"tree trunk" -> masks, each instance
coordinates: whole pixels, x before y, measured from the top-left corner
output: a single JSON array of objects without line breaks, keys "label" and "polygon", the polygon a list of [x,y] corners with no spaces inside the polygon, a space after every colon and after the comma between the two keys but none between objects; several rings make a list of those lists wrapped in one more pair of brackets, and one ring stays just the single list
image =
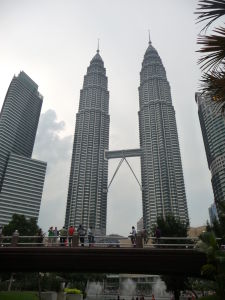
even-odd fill
[{"label": "tree trunk", "polygon": [[38,271],[37,275],[38,279],[38,290],[39,300],[41,300],[41,287],[40,278],[40,274]]},{"label": "tree trunk", "polygon": [[13,280],[13,275],[14,275],[12,272],[9,280],[8,291],[11,291],[11,288]]},{"label": "tree trunk", "polygon": [[174,298],[175,300],[179,300],[180,298],[180,291],[179,290],[175,290],[174,293]]}]

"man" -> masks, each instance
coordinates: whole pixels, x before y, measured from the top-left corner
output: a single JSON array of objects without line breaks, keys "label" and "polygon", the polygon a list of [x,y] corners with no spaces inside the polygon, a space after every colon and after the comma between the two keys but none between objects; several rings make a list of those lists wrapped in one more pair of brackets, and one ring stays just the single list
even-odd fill
[{"label": "man", "polygon": [[88,233],[86,234],[88,234],[88,238],[89,246],[90,247],[93,245],[94,241],[94,235],[92,231],[92,227],[91,225],[88,229]]},{"label": "man", "polygon": [[60,244],[61,246],[65,246],[66,245],[67,231],[65,227],[64,225],[62,229],[61,228],[59,232],[60,236]]},{"label": "man", "polygon": [[132,232],[129,234],[131,234],[130,239],[131,237],[131,241],[134,247],[136,244],[136,231],[134,226],[132,226]]},{"label": "man", "polygon": [[71,248],[72,240],[72,236],[74,235],[75,229],[71,224],[68,230],[69,241],[69,245]]},{"label": "man", "polygon": [[80,240],[81,246],[84,247],[84,240],[86,233],[86,232],[82,224],[80,224],[77,230]]}]

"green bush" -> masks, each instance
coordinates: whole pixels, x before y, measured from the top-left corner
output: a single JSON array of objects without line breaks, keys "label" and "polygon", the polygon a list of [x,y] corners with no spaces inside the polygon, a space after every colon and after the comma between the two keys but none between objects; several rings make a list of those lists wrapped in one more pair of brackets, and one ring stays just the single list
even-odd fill
[{"label": "green bush", "polygon": [[82,294],[81,290],[74,288],[65,288],[64,291],[65,292],[68,294],[80,294],[81,295]]},{"label": "green bush", "polygon": [[39,299],[37,293],[33,292],[22,292],[15,291],[11,292],[0,292],[0,300],[37,300]]}]

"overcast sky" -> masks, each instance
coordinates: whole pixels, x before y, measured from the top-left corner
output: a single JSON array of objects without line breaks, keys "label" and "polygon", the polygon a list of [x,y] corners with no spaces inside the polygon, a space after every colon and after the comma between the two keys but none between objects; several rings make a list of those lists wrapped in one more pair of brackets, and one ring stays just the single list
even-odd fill
[{"label": "overcast sky", "polygon": [[[213,196],[210,178],[198,117],[194,95],[199,85],[200,71],[197,65],[196,38],[201,26],[195,24],[196,0],[72,0],[22,0],[18,1],[8,0],[0,0],[0,104],[2,105],[9,84],[13,76],[23,70],[39,85],[39,90],[44,99],[33,157],[46,161],[48,166],[39,219],[39,225],[46,231],[50,225],[61,227],[64,222],[70,165],[75,120],[79,102],[79,94],[87,68],[96,51],[98,38],[100,38],[100,53],[104,61],[108,78],[108,86],[110,93],[110,149],[139,148],[138,119],[139,102],[138,98],[139,74],[144,54],[148,45],[148,32],[150,28],[152,44],[157,50],[164,64],[171,87],[173,104],[175,108],[184,174],[191,227],[205,224],[208,218],[208,208],[213,201]],[[123,164],[109,190],[108,199],[107,233],[129,234],[131,226],[135,224],[142,214],[141,191],[128,167]],[[129,161],[140,180],[140,158],[133,158]],[[112,159],[109,163],[109,181],[119,161]]]}]

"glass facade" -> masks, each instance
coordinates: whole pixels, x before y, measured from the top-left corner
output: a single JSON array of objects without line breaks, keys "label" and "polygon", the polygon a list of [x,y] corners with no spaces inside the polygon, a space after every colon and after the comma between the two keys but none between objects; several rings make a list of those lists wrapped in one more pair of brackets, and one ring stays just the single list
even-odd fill
[{"label": "glass facade", "polygon": [[216,204],[221,201],[225,201],[225,125],[223,116],[221,114],[217,103],[213,102],[210,95],[205,96],[197,92],[195,98],[198,105],[198,109],[199,119],[201,127],[205,149],[209,168],[211,172],[211,179],[214,195],[214,200]]},{"label": "glass facade", "polygon": [[109,93],[107,89],[107,79],[103,61],[98,51],[91,61],[84,78],[83,87],[80,93],[80,98],[79,109],[76,117],[76,121],[70,176],[65,221],[65,227],[72,225],[77,228],[82,223],[86,230],[91,226],[95,231],[95,233],[105,235],[106,231],[107,195],[108,161],[104,159],[104,151],[108,150],[109,140]]},{"label": "glass facade", "polygon": [[150,42],[148,47],[145,53],[140,74],[139,99],[139,107],[140,105],[139,118],[140,146],[142,152],[141,161],[142,185],[143,217],[145,229],[150,230],[156,222],[158,216],[165,216],[168,214],[172,214],[183,222],[188,222],[188,213],[183,175],[181,159],[174,108],[173,108],[169,84],[166,77],[166,72],[160,57],[155,49]]},{"label": "glass facade", "polygon": [[23,214],[27,217],[34,217],[38,218],[46,167],[46,163],[31,159],[39,119],[43,98],[39,93],[37,84],[25,73],[22,71],[18,76],[14,76],[11,82],[6,95],[0,115],[0,224],[3,225],[9,222],[13,213],[19,213]]}]

